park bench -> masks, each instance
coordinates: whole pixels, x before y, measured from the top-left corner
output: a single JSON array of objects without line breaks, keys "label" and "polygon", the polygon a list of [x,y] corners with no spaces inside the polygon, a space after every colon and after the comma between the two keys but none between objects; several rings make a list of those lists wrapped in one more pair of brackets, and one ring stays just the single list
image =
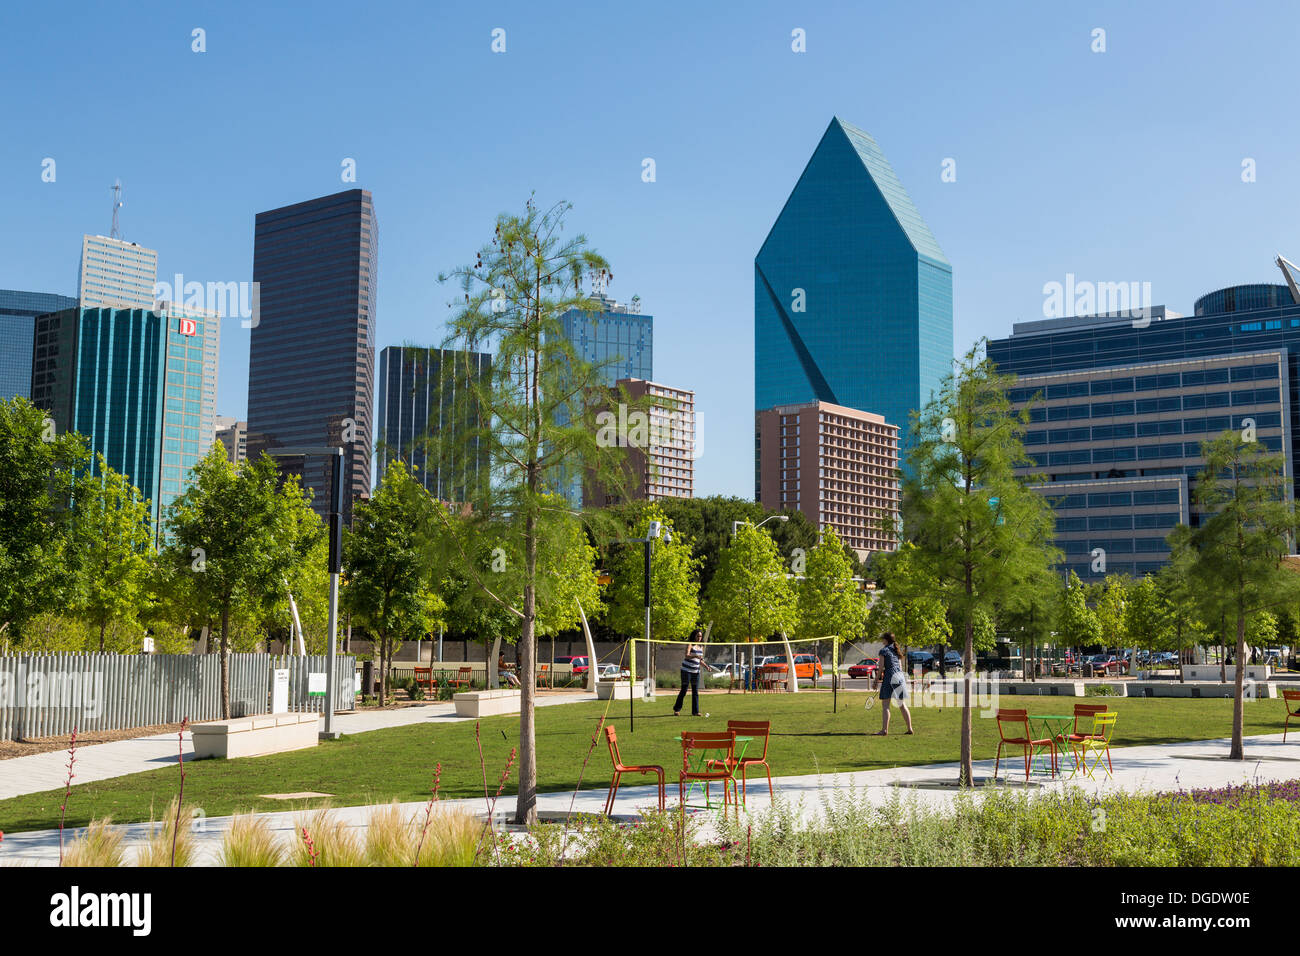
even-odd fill
[{"label": "park bench", "polygon": [[457,716],[468,717],[480,717],[519,713],[521,709],[521,691],[516,689],[495,689],[457,693],[453,697]]}]

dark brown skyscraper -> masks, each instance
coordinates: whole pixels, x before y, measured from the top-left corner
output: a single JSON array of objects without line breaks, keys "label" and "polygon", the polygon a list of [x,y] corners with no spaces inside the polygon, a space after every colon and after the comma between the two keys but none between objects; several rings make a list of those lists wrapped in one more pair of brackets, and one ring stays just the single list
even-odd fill
[{"label": "dark brown skyscraper", "polygon": [[[344,446],[344,522],[350,523],[353,500],[370,494],[373,423],[375,312],[377,288],[377,229],[370,192],[355,189],[257,214],[255,229],[254,282],[260,285],[260,308],[251,331],[247,447],[250,460],[269,447]],[[301,473],[314,495],[313,508],[324,517],[329,507],[329,461],[314,459],[283,462],[284,470]]]}]

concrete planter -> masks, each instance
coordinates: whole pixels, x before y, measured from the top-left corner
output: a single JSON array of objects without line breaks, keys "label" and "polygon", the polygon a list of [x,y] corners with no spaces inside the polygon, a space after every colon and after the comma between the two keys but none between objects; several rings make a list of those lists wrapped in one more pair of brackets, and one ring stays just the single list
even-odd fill
[{"label": "concrete planter", "polygon": [[644,681],[639,681],[632,683],[627,680],[617,681],[596,681],[596,693],[599,700],[629,700],[634,692],[637,700],[643,699]]},{"label": "concrete planter", "polygon": [[519,714],[521,709],[521,691],[516,689],[496,689],[458,693],[453,696],[456,714],[463,717],[481,717],[508,714]]},{"label": "concrete planter", "polygon": [[[1220,665],[1184,665],[1182,668],[1183,680],[1190,681],[1220,682]],[[1258,681],[1265,681],[1269,679],[1271,672],[1270,667],[1259,665],[1247,665],[1245,675],[1248,679]],[[1227,665],[1226,670],[1226,678],[1228,683],[1234,682],[1236,675],[1236,665]]]},{"label": "concrete planter", "polygon": [[264,755],[314,747],[317,743],[320,715],[308,712],[264,715],[196,724],[190,728],[194,745],[196,758],[218,757],[228,759]]}]

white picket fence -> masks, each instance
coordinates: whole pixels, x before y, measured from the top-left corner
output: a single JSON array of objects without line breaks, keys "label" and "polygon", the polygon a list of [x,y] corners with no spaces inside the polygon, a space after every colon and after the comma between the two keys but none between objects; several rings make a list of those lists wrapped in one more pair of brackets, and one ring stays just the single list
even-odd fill
[{"label": "white picket fence", "polygon": [[[81,654],[21,654],[0,656],[0,740],[32,739],[78,732],[116,730],[171,723],[220,719],[220,655],[122,655],[107,653]],[[269,713],[273,669],[289,668],[289,706],[292,711],[323,711],[325,697],[308,695],[309,674],[325,674],[329,662],[326,656],[287,656],[255,654],[230,654],[230,692],[232,717]],[[355,657],[337,656],[335,710],[353,710]]]}]

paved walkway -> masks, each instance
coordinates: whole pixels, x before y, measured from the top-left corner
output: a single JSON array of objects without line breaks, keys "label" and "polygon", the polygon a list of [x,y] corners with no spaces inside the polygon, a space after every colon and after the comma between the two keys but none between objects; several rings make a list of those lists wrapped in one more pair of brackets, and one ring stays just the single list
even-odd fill
[{"label": "paved walkway", "polygon": [[[1114,779],[1036,780],[1027,786],[1005,763],[998,777],[1008,788],[1041,793],[1077,788],[1094,793],[1211,788],[1300,777],[1300,741],[1282,742],[1280,734],[1246,738],[1246,761],[1227,761],[1230,740],[1222,739],[1114,749]],[[957,764],[947,763],[823,776],[793,776],[773,779],[778,799],[792,801],[807,820],[820,816],[822,799],[841,791],[851,791],[860,799],[881,806],[903,790],[905,799],[936,810],[950,809],[956,796]],[[58,830],[6,834],[0,846],[0,865],[55,865],[58,860]],[[599,788],[577,792],[539,794],[539,814],[545,819],[563,819],[569,812],[602,813],[605,797],[604,766],[593,772]],[[231,818],[207,818],[195,833],[198,863],[212,865]],[[618,805],[619,815],[630,815],[657,802],[654,785],[621,788]],[[283,841],[295,840],[302,810],[259,814]],[[765,783],[752,779],[747,811],[758,814],[772,805]],[[338,818],[361,831],[366,827],[370,808],[353,807],[334,810]],[[123,826],[128,848],[145,840],[147,824]],[[484,799],[444,801],[482,816],[487,811]],[[975,762],[977,783],[988,783],[993,776],[993,760]],[[506,796],[496,805],[498,822],[504,824],[514,807],[514,796]],[[424,812],[424,803],[404,803],[401,809],[413,817]],[[676,787],[668,784],[669,807],[675,802]],[[128,849],[128,861],[135,851]]]},{"label": "paved walkway", "polygon": [[[175,763],[178,758],[178,734],[168,733],[86,746],[76,751],[74,785],[136,773]],[[0,799],[63,788],[67,778],[67,749],[0,760]],[[453,702],[431,702],[423,705],[387,710],[360,711],[335,715],[335,729],[346,735],[414,724],[460,722],[474,719],[456,716]],[[536,699],[537,707],[597,699],[594,694],[575,692],[560,694],[541,694]],[[187,730],[181,744],[186,761],[195,758],[191,735]]]}]

